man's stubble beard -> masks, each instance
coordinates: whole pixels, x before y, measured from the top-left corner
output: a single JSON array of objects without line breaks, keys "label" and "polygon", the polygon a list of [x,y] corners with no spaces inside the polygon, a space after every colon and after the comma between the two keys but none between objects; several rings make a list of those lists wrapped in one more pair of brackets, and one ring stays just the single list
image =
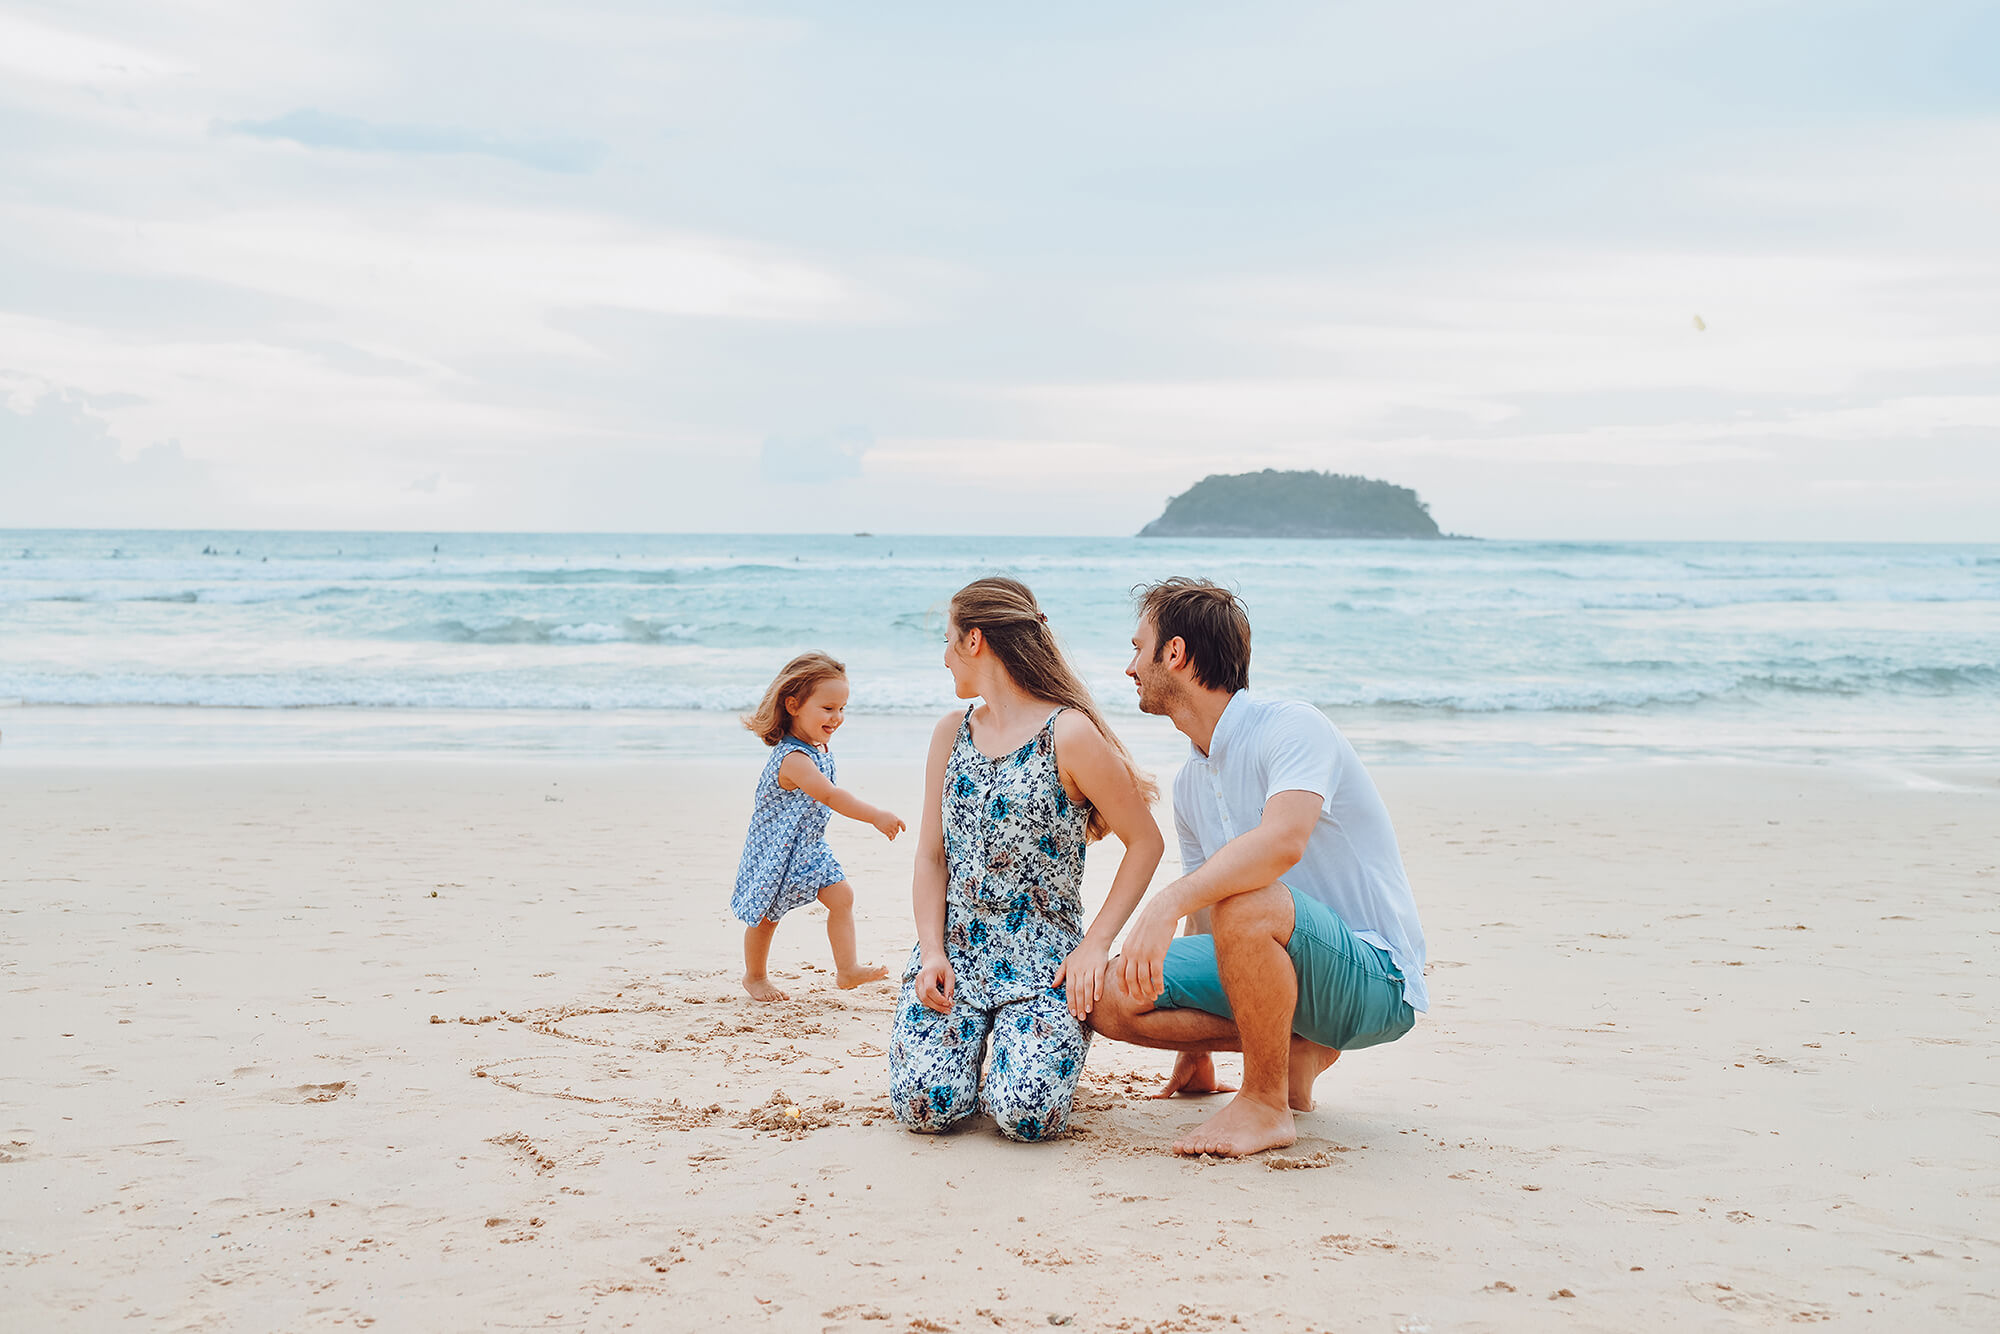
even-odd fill
[{"label": "man's stubble beard", "polygon": [[1180,702],[1182,692],[1175,687],[1171,680],[1149,682],[1141,679],[1138,706],[1142,713],[1154,716],[1171,716],[1174,706]]}]

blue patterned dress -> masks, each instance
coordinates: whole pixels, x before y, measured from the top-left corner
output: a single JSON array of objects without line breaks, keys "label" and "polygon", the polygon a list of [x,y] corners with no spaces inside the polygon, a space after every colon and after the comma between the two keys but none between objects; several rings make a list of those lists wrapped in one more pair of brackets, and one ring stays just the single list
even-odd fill
[{"label": "blue patterned dress", "polygon": [[819,890],[846,878],[825,840],[831,810],[801,790],[781,787],[778,772],[788,753],[804,752],[830,783],[836,779],[835,765],[831,754],[786,735],[774,749],[761,776],[731,904],[733,916],[749,925],[778,920],[786,913],[815,899]]},{"label": "blue patterned dress", "polygon": [[946,864],[945,949],[956,979],[952,1010],[940,1016],[915,998],[922,948],[913,950],[903,975],[890,1048],[892,1106],[899,1121],[912,1130],[937,1132],[983,1108],[1010,1139],[1039,1140],[1064,1131],[1089,1045],[1089,1031],[1067,1012],[1064,989],[1053,985],[1054,974],[1083,936],[1081,885],[1089,807],[1071,800],[1058,777],[1053,714],[1031,741],[998,760],[987,757],[971,742],[970,707],[947,761],[941,805]]}]

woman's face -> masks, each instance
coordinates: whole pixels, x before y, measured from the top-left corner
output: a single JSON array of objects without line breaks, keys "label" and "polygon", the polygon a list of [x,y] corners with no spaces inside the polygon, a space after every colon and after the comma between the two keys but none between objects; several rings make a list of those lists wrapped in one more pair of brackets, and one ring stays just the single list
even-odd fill
[{"label": "woman's face", "polygon": [[948,621],[946,627],[944,664],[952,676],[956,697],[962,699],[976,698],[981,694],[974,680],[973,655],[977,654],[977,646],[968,644],[962,637],[955,623]]}]

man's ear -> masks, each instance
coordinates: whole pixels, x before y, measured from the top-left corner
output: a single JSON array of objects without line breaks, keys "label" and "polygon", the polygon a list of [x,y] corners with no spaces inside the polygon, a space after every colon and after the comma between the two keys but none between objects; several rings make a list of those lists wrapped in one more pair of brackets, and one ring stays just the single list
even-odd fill
[{"label": "man's ear", "polygon": [[1189,658],[1185,641],[1182,637],[1176,636],[1169,640],[1165,648],[1165,661],[1170,670],[1176,670],[1188,664]]}]

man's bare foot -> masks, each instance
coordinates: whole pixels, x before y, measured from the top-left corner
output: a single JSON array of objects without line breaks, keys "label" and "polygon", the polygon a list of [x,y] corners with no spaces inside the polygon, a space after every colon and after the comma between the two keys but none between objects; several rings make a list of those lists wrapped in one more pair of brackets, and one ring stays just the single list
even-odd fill
[{"label": "man's bare foot", "polygon": [[1288,1104],[1295,1113],[1314,1110],[1313,1086],[1318,1076],[1333,1065],[1341,1053],[1337,1050],[1310,1041],[1294,1034],[1290,1040],[1288,1078]]},{"label": "man's bare foot", "polygon": [[761,1002],[785,1001],[789,998],[786,993],[775,986],[766,978],[744,976],[743,983],[745,990],[753,1000]]},{"label": "man's bare foot", "polygon": [[837,986],[841,989],[853,989],[868,982],[882,980],[887,977],[887,968],[881,965],[858,965],[850,970],[837,970],[836,975]]},{"label": "man's bare foot", "polygon": [[1221,1083],[1216,1074],[1212,1058],[1208,1053],[1183,1053],[1177,1057],[1176,1064],[1166,1083],[1150,1097],[1157,1099],[1167,1099],[1177,1095],[1194,1096],[1236,1092],[1236,1086]]},{"label": "man's bare foot", "polygon": [[1227,1157],[1240,1157],[1293,1144],[1297,1139],[1291,1110],[1272,1106],[1239,1094],[1216,1115],[1182,1135],[1172,1146],[1175,1153],[1185,1155],[1209,1154]]}]

